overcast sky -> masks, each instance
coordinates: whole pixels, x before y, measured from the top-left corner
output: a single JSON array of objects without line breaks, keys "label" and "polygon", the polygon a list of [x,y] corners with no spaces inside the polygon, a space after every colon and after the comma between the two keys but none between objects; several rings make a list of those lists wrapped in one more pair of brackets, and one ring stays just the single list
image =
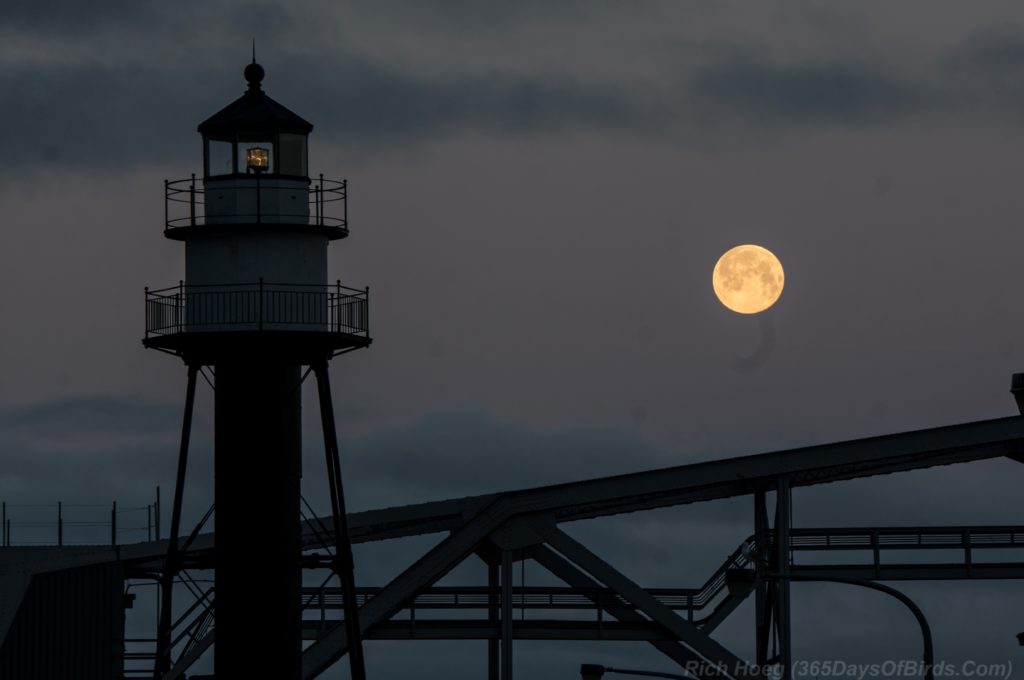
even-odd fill
[{"label": "overcast sky", "polygon": [[[331,245],[331,279],[371,288],[373,347],[335,360],[332,370],[351,509],[387,506],[1011,415],[1010,374],[1024,368],[1019,296],[1024,238],[1024,8],[1018,0],[893,2],[570,1],[194,2],[7,0],[0,16],[0,461],[0,497],[14,504],[64,501],[146,503],[156,485],[171,487],[186,373],[180,361],[142,348],[144,287],[173,286],[183,275],[183,247],[162,237],[162,182],[202,171],[198,123],[241,94],[254,36],[268,94],[312,122],[310,171],[349,180],[351,238]],[[797,524],[1021,523],[1019,463],[997,461],[797,492]],[[608,560],[647,586],[697,586],[751,530],[749,498],[570,527]],[[794,586],[796,656],[860,661],[918,656],[917,627],[897,605],[836,586]],[[1022,588],[1010,583],[907,585],[933,623],[939,659],[1024,662],[1015,644]],[[720,253],[743,242],[774,250],[786,269],[786,286],[778,305],[759,317],[739,316],[719,305],[711,290],[711,271]],[[521,678],[571,678],[580,661],[671,668],[645,645],[522,645],[516,647]],[[481,677],[485,645],[415,643],[401,647],[379,643],[369,645],[371,673],[397,676],[408,661],[454,679]],[[188,513],[200,516],[210,498],[212,399],[201,395]],[[383,544],[359,549],[359,582],[381,584],[419,549]],[[323,501],[314,392],[306,389],[307,496]],[[752,653],[752,613],[745,606],[717,637],[744,655]]]}]

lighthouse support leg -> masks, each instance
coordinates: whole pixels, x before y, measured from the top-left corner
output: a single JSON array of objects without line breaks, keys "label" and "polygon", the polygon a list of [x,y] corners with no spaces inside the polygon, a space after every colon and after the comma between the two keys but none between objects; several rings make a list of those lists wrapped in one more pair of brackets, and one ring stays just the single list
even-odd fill
[{"label": "lighthouse support leg", "polygon": [[333,569],[341,581],[348,651],[352,680],[365,680],[366,675],[355,588],[354,565],[348,528],[333,407],[327,363],[325,359],[313,366],[317,382],[327,469],[331,500],[335,547],[335,557]]},{"label": "lighthouse support leg", "polygon": [[171,633],[173,598],[173,583],[179,567],[179,542],[180,522],[195,395],[199,366],[190,363],[188,370],[185,407],[183,418],[172,511],[171,524],[168,546],[160,581],[160,603],[155,670],[155,677],[160,678],[171,668]]}]

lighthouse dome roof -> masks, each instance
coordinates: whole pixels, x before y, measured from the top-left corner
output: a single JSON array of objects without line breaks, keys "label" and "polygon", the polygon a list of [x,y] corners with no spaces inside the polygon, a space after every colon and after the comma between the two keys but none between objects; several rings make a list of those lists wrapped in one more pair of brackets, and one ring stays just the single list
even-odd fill
[{"label": "lighthouse dome roof", "polygon": [[254,134],[291,133],[308,134],[313,129],[313,125],[264,93],[261,86],[264,75],[264,68],[254,62],[246,67],[244,74],[249,85],[246,93],[198,125],[198,131],[205,136],[233,136],[237,134]]}]

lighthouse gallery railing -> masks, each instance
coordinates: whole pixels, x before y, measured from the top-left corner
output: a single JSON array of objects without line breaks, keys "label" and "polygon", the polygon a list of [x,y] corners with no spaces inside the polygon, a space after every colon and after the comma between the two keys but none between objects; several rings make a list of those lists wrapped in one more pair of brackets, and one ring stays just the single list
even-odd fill
[{"label": "lighthouse gallery railing", "polygon": [[[215,196],[227,196],[233,200],[244,196],[255,195],[255,200],[250,203],[241,202],[236,209],[220,210],[214,215],[207,215],[206,194],[202,178],[197,182],[196,174],[192,174],[190,178],[178,180],[165,180],[165,231],[179,228],[242,222],[258,224],[266,219],[274,223],[312,225],[348,233],[347,180],[324,179],[323,173],[309,181],[307,209],[293,214],[277,206],[264,212],[264,201],[259,198],[261,183],[265,184],[264,191],[269,194],[280,189],[272,185],[276,178],[246,175],[226,176],[226,179],[237,178],[254,181],[254,185],[236,186],[217,186]],[[249,210],[240,206],[248,204]]]},{"label": "lighthouse gallery railing", "polygon": [[192,332],[259,330],[317,331],[368,337],[368,289],[356,289],[343,286],[339,283],[331,285],[270,283],[259,281],[255,283],[202,285],[186,285],[182,283],[174,287],[145,291],[146,337]]}]

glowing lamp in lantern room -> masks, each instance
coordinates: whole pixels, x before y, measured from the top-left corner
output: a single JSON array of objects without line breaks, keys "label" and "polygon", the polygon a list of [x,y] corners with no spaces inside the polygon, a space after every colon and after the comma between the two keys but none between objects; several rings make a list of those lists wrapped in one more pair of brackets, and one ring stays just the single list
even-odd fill
[{"label": "glowing lamp in lantern room", "polygon": [[246,149],[247,168],[251,171],[257,173],[266,172],[269,168],[269,160],[270,158],[269,149],[261,147],[254,147]]}]

